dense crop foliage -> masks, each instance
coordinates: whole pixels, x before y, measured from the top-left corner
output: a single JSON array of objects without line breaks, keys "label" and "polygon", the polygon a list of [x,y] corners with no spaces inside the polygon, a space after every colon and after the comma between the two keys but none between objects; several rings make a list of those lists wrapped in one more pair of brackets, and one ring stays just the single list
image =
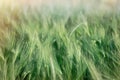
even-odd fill
[{"label": "dense crop foliage", "polygon": [[45,9],[39,10],[30,10],[24,11],[16,9],[11,11],[7,11],[5,10],[0,13],[0,41],[0,80],[120,80],[120,14],[117,12],[100,12],[102,13],[92,12],[88,13],[83,10],[73,10],[70,12],[64,9],[60,9],[54,8],[56,9],[50,11]]}]

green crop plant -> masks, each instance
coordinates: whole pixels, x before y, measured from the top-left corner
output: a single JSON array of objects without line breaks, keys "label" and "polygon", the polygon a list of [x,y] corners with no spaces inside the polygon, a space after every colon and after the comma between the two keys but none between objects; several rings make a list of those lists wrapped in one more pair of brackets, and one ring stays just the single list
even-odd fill
[{"label": "green crop plant", "polygon": [[64,9],[58,8],[54,8],[55,11],[51,10],[47,10],[47,8],[33,10],[28,8],[26,12],[22,9],[16,9],[12,10],[8,9],[2,10],[0,14],[2,17],[0,21],[0,80],[120,80],[120,16],[119,12],[110,12],[108,13],[104,11],[100,13],[96,12],[86,12],[82,9],[71,10],[71,12]]}]

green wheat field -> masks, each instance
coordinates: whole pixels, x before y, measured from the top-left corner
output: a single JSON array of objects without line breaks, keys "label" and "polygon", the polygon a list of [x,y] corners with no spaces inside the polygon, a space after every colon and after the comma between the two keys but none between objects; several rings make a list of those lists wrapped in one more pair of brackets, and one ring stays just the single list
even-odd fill
[{"label": "green wheat field", "polygon": [[68,9],[63,7],[55,7],[48,9],[47,5],[46,7],[38,8],[34,9],[29,7],[23,8],[17,8],[17,7],[13,9],[9,7],[4,7],[4,9],[0,8],[0,80],[120,80],[120,12],[116,10],[106,10],[102,11],[97,10],[91,11],[86,10],[83,8]]}]

